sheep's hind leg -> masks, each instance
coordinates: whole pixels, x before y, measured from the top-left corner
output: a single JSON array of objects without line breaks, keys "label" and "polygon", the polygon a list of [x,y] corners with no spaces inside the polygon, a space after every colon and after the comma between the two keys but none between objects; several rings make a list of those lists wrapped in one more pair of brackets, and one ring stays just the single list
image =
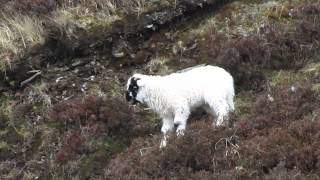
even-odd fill
[{"label": "sheep's hind leg", "polygon": [[187,109],[180,109],[176,111],[174,119],[174,127],[176,128],[176,132],[177,136],[179,136],[184,135],[184,131],[186,127],[188,116],[189,118],[190,111]]},{"label": "sheep's hind leg", "polygon": [[165,147],[167,143],[168,133],[169,135],[170,131],[172,131],[174,127],[173,119],[171,118],[170,118],[166,117],[168,118],[163,118],[163,124],[161,130],[161,131],[163,134],[163,139],[161,140],[160,147],[161,148]]},{"label": "sheep's hind leg", "polygon": [[225,103],[221,103],[221,104],[214,106],[215,105],[210,105],[210,108],[212,112],[213,110],[212,114],[214,112],[217,118],[216,119],[213,123],[214,127],[217,127],[223,125],[227,119],[227,118],[229,111],[229,105]]}]

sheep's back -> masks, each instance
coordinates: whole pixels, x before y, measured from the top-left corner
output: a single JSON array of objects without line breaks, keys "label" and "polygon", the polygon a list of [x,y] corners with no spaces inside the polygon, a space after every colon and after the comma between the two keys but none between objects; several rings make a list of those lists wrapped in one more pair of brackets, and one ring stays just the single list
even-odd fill
[{"label": "sheep's back", "polygon": [[164,83],[169,85],[170,87],[174,87],[179,89],[183,88],[184,89],[189,89],[187,88],[202,90],[207,87],[223,88],[223,85],[228,85],[233,84],[233,78],[228,72],[221,68],[214,66],[203,66],[205,67],[200,67],[192,69],[186,72],[178,73],[174,73],[163,78]]}]

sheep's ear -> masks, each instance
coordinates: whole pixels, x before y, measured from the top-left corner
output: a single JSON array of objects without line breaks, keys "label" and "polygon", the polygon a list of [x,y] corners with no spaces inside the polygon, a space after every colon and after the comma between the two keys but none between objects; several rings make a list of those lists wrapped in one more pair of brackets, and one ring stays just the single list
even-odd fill
[{"label": "sheep's ear", "polygon": [[132,82],[132,77],[130,77],[127,82],[126,88],[128,89],[130,85]]},{"label": "sheep's ear", "polygon": [[138,79],[137,81],[137,85],[140,87],[144,87],[145,86],[145,82],[141,79]]}]

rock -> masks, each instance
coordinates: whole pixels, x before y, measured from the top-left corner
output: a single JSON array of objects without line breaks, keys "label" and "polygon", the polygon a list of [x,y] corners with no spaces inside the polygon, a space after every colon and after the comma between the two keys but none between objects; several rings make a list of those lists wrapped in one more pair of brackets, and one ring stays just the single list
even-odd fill
[{"label": "rock", "polygon": [[125,56],[126,54],[127,44],[124,40],[120,40],[116,42],[115,42],[113,46],[112,47],[112,56],[116,58],[121,58]]},{"label": "rock", "polygon": [[124,52],[120,51],[122,52],[114,52],[112,53],[113,57],[117,58],[121,58],[124,57],[125,53],[124,55]]},{"label": "rock", "polygon": [[72,62],[70,69],[73,69],[79,66],[82,66],[89,63],[91,60],[91,58],[75,58],[77,59],[73,59]]}]

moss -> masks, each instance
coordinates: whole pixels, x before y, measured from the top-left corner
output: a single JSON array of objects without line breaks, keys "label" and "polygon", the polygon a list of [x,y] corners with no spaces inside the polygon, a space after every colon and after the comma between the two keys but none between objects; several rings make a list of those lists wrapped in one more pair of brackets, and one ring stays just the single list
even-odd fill
[{"label": "moss", "polygon": [[22,179],[29,180],[34,180],[39,178],[39,176],[38,175],[31,172],[24,172]]},{"label": "moss", "polygon": [[11,106],[12,97],[8,94],[2,94],[0,97],[0,112],[1,116],[5,119],[8,119],[12,112],[12,104]]},{"label": "moss", "polygon": [[281,20],[285,18],[290,18],[290,11],[291,7],[288,2],[283,2],[285,3],[274,3],[270,5],[270,6],[263,10],[262,14],[267,17],[270,18],[274,19]]},{"label": "moss", "polygon": [[201,37],[205,34],[209,32],[214,31],[228,38],[228,39],[235,38],[239,36],[247,36],[251,33],[255,33],[258,29],[260,25],[266,17],[263,15],[263,11],[264,7],[263,3],[255,4],[247,3],[240,1],[235,1],[228,4],[221,9],[214,13],[204,21],[198,26],[192,29],[187,37],[191,35],[192,36],[196,35]]},{"label": "moss", "polygon": [[241,95],[237,95],[235,99],[235,114],[238,116],[243,115],[249,112],[251,105],[253,101],[251,97],[247,95],[243,95],[245,94]]},{"label": "moss", "polygon": [[281,70],[279,71],[271,71],[263,73],[266,75],[266,76],[270,86],[274,87],[278,85],[291,84],[292,84],[295,82],[306,78],[306,76],[302,73],[300,73],[295,71],[289,70]]},{"label": "moss", "polygon": [[319,97],[320,95],[320,83],[315,83],[317,84],[313,84],[312,89]]},{"label": "moss", "polygon": [[[98,162],[97,159],[98,156],[102,157],[107,155],[105,151],[97,151],[99,152],[95,152],[95,153],[83,158],[81,161],[81,166],[79,170],[81,179],[83,178],[84,179],[89,178],[92,171],[96,168],[101,168],[101,163]],[[103,161],[105,159],[100,159],[100,161]]]},{"label": "moss", "polygon": [[8,142],[2,141],[0,141],[0,151],[4,149],[8,149],[9,147],[7,143]]},{"label": "moss", "polygon": [[320,63],[311,63],[309,64],[300,70],[300,72],[301,72],[306,75],[310,77],[318,77],[320,73]]},{"label": "moss", "polygon": [[[105,94],[106,93],[102,91],[101,87],[97,84],[91,84],[93,85],[89,85],[87,92],[88,92],[88,95],[99,96],[104,96]],[[112,93],[115,94],[119,94],[117,93]]]},{"label": "moss", "polygon": [[155,1],[154,3],[149,3],[145,6],[142,14],[146,14],[151,12],[160,11],[163,9],[167,8],[171,8],[176,7],[177,0],[163,0],[159,1]]},{"label": "moss", "polygon": [[1,129],[0,132],[0,136],[1,138],[6,136],[8,132],[8,129]]},{"label": "moss", "polygon": [[23,133],[22,133],[18,130],[17,129],[12,127],[12,126],[8,127],[6,129],[7,132],[5,136],[6,142],[9,144],[16,144],[20,142],[23,142],[25,139]]},{"label": "moss", "polygon": [[126,144],[124,139],[118,138],[111,138],[106,140],[105,140],[101,149],[103,149],[109,151],[111,153],[117,153],[122,151],[125,146],[125,144]]},{"label": "moss", "polygon": [[39,132],[35,134],[32,138],[32,144],[31,142],[30,147],[27,152],[27,153],[29,157],[30,158],[34,156],[36,156],[40,149],[41,144],[42,146],[43,140],[42,133]]},{"label": "moss", "polygon": [[87,16],[79,16],[78,19],[79,22],[84,29],[90,34],[96,35],[97,34],[106,33],[104,32],[110,29],[110,24],[120,18],[119,16],[102,16],[100,17],[99,15],[93,16],[85,15]]},{"label": "moss", "polygon": [[0,72],[4,73],[9,69],[11,68],[11,61],[7,53],[3,52],[2,51],[1,46],[0,49],[0,60],[1,58],[0,63]]},{"label": "moss", "polygon": [[103,143],[99,142],[98,142],[92,144],[96,144],[97,151],[91,154],[85,156],[81,159],[81,163],[80,170],[81,177],[86,177],[88,178],[92,176],[92,172],[95,171],[95,173],[103,173],[103,168],[107,165],[109,161],[113,156],[113,155],[121,152],[126,146],[126,144],[123,139],[113,138],[107,138]]},{"label": "moss", "polygon": [[108,94],[106,94],[110,97],[119,97],[119,98],[123,97],[124,88],[121,84],[118,78],[116,77],[112,78],[110,78],[107,85],[108,85]]},{"label": "moss", "polygon": [[150,74],[164,75],[169,74],[173,72],[172,68],[168,66],[169,59],[165,57],[158,57],[150,60],[145,67],[145,70]]},{"label": "moss", "polygon": [[12,103],[12,97],[5,94],[1,96],[0,101],[1,102],[0,107],[1,122],[0,123],[1,137],[3,137],[8,140],[10,140],[7,142],[13,143],[17,143],[15,142],[21,141],[25,138],[30,134],[28,130],[25,127],[25,121],[18,123],[16,123],[13,117],[13,111],[14,111]]},{"label": "moss", "polygon": [[[30,122],[26,121],[25,117],[26,113],[30,113],[29,110],[29,106],[25,106],[22,104],[17,105],[13,105],[12,97],[9,95],[5,95],[5,94],[1,96],[0,127],[0,135],[1,139],[5,139],[8,144],[12,145],[16,145],[22,143],[29,146],[30,145],[32,149],[36,149],[38,145],[37,140],[37,136],[35,137],[34,131],[36,128],[32,126],[30,126]],[[34,152],[30,153],[28,154],[34,154],[32,153]],[[28,143],[30,142],[31,144]]]}]

